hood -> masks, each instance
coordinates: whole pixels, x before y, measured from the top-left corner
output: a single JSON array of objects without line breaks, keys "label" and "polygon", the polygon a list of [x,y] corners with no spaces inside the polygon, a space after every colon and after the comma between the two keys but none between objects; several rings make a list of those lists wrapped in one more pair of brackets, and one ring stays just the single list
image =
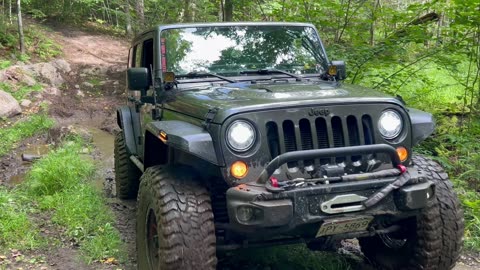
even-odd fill
[{"label": "hood", "polygon": [[326,105],[357,103],[393,103],[402,105],[400,101],[383,93],[367,88],[349,84],[339,84],[331,82],[311,82],[283,83],[255,84],[243,83],[233,83],[221,86],[205,86],[205,85],[179,92],[172,101],[168,102],[166,109],[180,112],[199,119],[204,119],[205,114],[212,109],[217,108],[218,112],[213,120],[214,123],[221,123],[227,118],[233,115],[241,113],[261,110],[284,109],[296,107],[306,107]]}]

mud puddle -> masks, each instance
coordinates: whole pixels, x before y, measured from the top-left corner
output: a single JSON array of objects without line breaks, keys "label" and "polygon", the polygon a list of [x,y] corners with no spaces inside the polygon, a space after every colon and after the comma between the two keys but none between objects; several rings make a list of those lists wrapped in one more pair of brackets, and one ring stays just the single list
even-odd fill
[{"label": "mud puddle", "polygon": [[26,146],[24,150],[16,154],[14,158],[18,161],[22,169],[17,173],[10,176],[7,181],[7,184],[14,186],[22,183],[25,179],[27,172],[30,168],[34,161],[48,154],[51,150],[51,146],[46,144],[40,144],[36,145],[30,145]]},{"label": "mud puddle", "polygon": [[95,151],[93,154],[93,158],[97,165],[98,169],[94,181],[94,185],[98,188],[104,191],[106,197],[111,198],[115,197],[114,173],[113,169],[114,163],[114,151],[113,147],[114,139],[113,135],[109,133],[94,127],[86,127],[87,130],[91,136],[91,142],[95,147]]},{"label": "mud puddle", "polygon": [[102,190],[107,198],[107,202],[116,217],[115,226],[120,232],[122,240],[126,245],[128,256],[128,260],[123,269],[136,269],[135,229],[136,207],[136,200],[120,200],[116,198],[116,194],[114,174],[114,135],[95,127],[87,127],[88,132],[91,134],[92,138],[91,142],[95,146],[95,150],[93,154],[93,159],[96,161],[98,169],[94,182],[95,186]]}]

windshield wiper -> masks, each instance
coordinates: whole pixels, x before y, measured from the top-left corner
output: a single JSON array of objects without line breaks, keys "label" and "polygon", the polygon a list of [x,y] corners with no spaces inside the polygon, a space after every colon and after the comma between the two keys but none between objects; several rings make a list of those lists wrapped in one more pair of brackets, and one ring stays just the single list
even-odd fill
[{"label": "windshield wiper", "polygon": [[257,70],[245,70],[240,72],[240,74],[255,74],[266,75],[276,73],[287,75],[296,79],[296,81],[303,81],[304,79],[304,78],[298,75],[285,71],[277,69],[261,69]]},{"label": "windshield wiper", "polygon": [[228,78],[214,73],[204,72],[190,72],[190,73],[178,75],[176,77],[192,78],[207,77],[205,76],[215,77],[228,82],[233,83],[238,82],[236,81]]}]

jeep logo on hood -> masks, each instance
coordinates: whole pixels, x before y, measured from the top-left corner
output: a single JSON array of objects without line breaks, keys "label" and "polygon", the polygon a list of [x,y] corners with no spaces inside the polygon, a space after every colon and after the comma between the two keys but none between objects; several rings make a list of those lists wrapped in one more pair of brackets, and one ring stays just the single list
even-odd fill
[{"label": "jeep logo on hood", "polygon": [[328,116],[330,113],[329,109],[325,108],[311,108],[308,112],[309,116]]}]

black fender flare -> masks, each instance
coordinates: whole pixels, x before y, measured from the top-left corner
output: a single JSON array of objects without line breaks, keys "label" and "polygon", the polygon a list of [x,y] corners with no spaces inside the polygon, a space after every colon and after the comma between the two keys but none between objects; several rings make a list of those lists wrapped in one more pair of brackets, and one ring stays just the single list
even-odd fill
[{"label": "black fender flare", "polygon": [[412,144],[413,146],[417,145],[428,137],[434,132],[435,128],[435,120],[432,114],[418,110],[419,109],[408,108],[408,111],[410,118],[412,126]]},{"label": "black fender flare", "polygon": [[125,141],[126,147],[128,154],[133,155],[137,155],[138,153],[137,145],[136,141],[139,135],[140,129],[140,118],[139,114],[132,108],[128,106],[122,106],[117,109],[117,123],[122,131]]},{"label": "black fender flare", "polygon": [[209,132],[202,127],[194,125],[190,123],[176,120],[172,120],[170,121],[158,121],[147,124],[146,130],[163,142],[166,145],[170,148],[176,149],[193,155],[214,165],[221,166],[221,165],[217,157],[212,138]]}]

